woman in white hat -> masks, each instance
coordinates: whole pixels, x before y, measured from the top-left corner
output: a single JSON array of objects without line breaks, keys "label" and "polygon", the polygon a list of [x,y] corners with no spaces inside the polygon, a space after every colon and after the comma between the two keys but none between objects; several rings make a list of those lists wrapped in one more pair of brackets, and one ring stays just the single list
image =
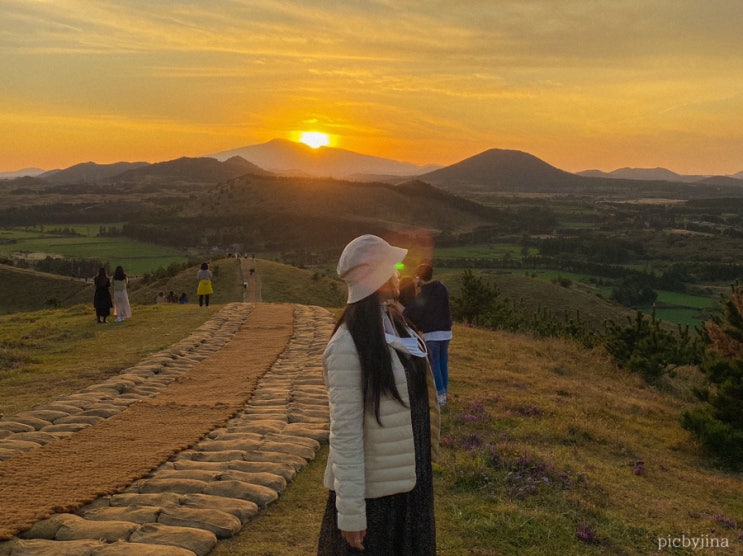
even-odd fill
[{"label": "woman in white hat", "polygon": [[324,482],[330,492],[322,524],[318,549],[318,555],[379,554],[433,555],[436,551],[431,462],[438,450],[439,414],[435,388],[423,341],[406,322],[395,306],[398,285],[397,268],[407,253],[406,249],[395,247],[375,235],[363,235],[353,240],[345,247],[338,264],[338,273],[348,286],[348,303],[324,352],[323,361],[330,408],[330,447]]}]

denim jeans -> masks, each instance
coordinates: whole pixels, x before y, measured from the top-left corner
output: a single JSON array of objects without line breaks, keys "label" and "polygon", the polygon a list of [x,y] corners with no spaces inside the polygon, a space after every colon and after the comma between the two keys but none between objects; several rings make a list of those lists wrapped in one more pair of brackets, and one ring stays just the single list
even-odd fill
[{"label": "denim jeans", "polygon": [[437,341],[430,340],[426,342],[429,358],[433,373],[438,394],[446,394],[448,390],[448,356],[449,340]]}]

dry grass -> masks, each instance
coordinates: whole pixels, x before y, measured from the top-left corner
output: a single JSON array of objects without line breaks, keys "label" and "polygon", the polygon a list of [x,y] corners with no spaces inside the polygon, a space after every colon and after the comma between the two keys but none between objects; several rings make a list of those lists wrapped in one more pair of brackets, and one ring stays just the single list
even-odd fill
[{"label": "dry grass", "polygon": [[[440,555],[657,554],[659,538],[724,539],[730,547],[715,549],[714,554],[739,554],[743,549],[743,485],[740,474],[729,474],[709,467],[686,431],[678,425],[678,415],[691,404],[685,383],[698,379],[690,369],[662,390],[648,386],[639,377],[617,370],[601,351],[588,352],[568,342],[457,327],[451,349],[451,400],[444,409],[442,458],[436,466],[437,535]],[[214,555],[278,556],[314,553],[326,496],[321,480],[326,456],[325,448],[275,504],[244,528],[237,537],[219,544]]]}]

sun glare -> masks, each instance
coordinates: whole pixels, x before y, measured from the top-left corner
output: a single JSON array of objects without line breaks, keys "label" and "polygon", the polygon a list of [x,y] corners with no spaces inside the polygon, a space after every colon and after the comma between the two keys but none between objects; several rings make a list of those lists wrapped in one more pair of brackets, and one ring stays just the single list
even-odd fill
[{"label": "sun glare", "polygon": [[330,144],[330,139],[328,135],[324,133],[320,132],[316,132],[302,132],[300,135],[299,141],[305,144],[314,149],[327,146]]}]

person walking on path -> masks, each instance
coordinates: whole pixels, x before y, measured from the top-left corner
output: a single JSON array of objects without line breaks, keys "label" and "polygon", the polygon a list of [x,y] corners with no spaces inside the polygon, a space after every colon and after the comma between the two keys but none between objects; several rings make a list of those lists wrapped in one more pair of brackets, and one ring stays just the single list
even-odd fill
[{"label": "person walking on path", "polygon": [[207,262],[202,263],[200,268],[197,272],[197,280],[198,282],[197,291],[199,307],[204,306],[209,307],[210,297],[214,292],[212,285],[212,273]]},{"label": "person walking on path", "polygon": [[347,305],[323,354],[324,378],[328,389],[330,418],[330,449],[323,482],[329,493],[321,528],[317,553],[321,556],[360,554],[386,556],[391,554],[434,555],[436,550],[432,471],[431,463],[438,451],[439,415],[435,388],[423,341],[411,328],[397,309],[395,301],[398,291],[396,265],[401,263],[407,252],[374,235],[363,235],[350,242],[345,248],[338,263],[338,273],[348,286]]},{"label": "person walking on path", "polygon": [[101,267],[97,275],[94,279],[94,284],[95,288],[93,304],[95,308],[97,320],[98,323],[107,323],[107,319],[110,314],[113,304],[110,291],[111,282],[106,272],[105,268]]},{"label": "person walking on path", "polygon": [[437,280],[433,280],[433,270],[431,265],[423,263],[416,268],[416,280],[420,293],[405,307],[404,316],[414,323],[422,333],[427,345],[429,358],[435,378],[439,404],[444,406],[448,390],[448,357],[449,343],[452,338],[452,320],[450,306],[449,292],[445,285]]},{"label": "person walking on path", "polygon": [[131,306],[128,298],[127,287],[128,279],[122,266],[117,266],[114,273],[112,281],[113,291],[114,291],[113,298],[115,314],[117,315],[116,322],[121,322],[127,318],[131,318]]}]

